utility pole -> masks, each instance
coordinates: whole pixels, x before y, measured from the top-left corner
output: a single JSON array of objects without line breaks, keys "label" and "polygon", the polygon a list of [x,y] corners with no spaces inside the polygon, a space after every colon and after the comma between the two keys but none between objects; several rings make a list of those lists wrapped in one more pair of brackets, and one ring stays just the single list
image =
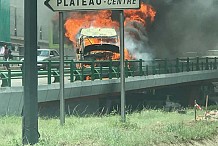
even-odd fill
[{"label": "utility pole", "polygon": [[14,25],[14,35],[17,36],[17,9],[15,5],[14,10],[14,18],[15,16]]},{"label": "utility pole", "polygon": [[23,145],[27,145],[28,144],[32,145],[36,143],[38,143],[39,134],[38,133],[38,98],[37,94],[38,88],[37,65],[37,0],[25,0],[24,3],[24,49],[25,47],[24,56],[24,97],[23,104],[24,102],[23,110],[22,115],[23,113],[22,130],[22,141]]}]

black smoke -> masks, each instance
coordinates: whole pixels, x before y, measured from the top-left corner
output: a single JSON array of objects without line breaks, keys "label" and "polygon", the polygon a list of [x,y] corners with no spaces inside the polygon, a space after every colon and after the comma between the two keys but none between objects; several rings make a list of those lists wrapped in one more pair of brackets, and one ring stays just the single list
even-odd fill
[{"label": "black smoke", "polygon": [[200,56],[205,54],[206,50],[214,49],[218,49],[218,0],[144,0],[145,3],[152,5],[157,12],[154,23],[148,27],[147,31],[148,33],[148,40],[149,46],[153,49],[155,53],[155,57],[167,58],[174,58],[178,56],[182,56],[183,52],[198,52]]}]

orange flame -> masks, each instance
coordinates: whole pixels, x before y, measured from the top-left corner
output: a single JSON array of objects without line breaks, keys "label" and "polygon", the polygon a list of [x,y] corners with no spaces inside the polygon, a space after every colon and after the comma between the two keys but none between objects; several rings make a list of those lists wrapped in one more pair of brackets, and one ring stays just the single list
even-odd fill
[{"label": "orange flame", "polygon": [[142,3],[141,6],[141,8],[136,10],[125,10],[124,13],[125,19],[126,17],[125,23],[129,21],[136,21],[142,23],[145,27],[146,25],[146,20],[149,19],[150,19],[151,22],[155,21],[154,20],[155,14],[156,16],[156,11],[154,10],[152,6]]},{"label": "orange flame", "polygon": [[108,10],[101,10],[103,11],[99,11],[86,13],[75,12],[71,13],[71,17],[66,20],[65,25],[66,31],[65,36],[69,38],[75,45],[76,43],[76,36],[80,30],[81,28],[98,27],[107,27],[118,28],[118,22],[114,21],[112,21],[111,16],[111,14],[112,12]]},{"label": "orange flame", "polygon": [[[109,10],[103,10],[101,11],[91,12],[85,13],[77,12],[73,12],[71,13],[71,17],[66,20],[65,25],[66,31],[65,36],[71,40],[75,45],[76,43],[76,36],[81,28],[98,27],[105,27],[118,28],[119,24],[117,21],[113,21],[111,18],[112,12]],[[150,18],[150,21],[154,21],[154,18],[156,14],[156,12],[152,7],[152,6],[142,3],[141,4],[141,8],[136,10],[125,10],[124,12],[125,20],[126,18],[125,22],[134,20],[135,21],[141,22],[142,24],[146,25],[146,19]]]},{"label": "orange flame", "polygon": [[[81,28],[98,27],[106,28],[107,27],[118,29],[120,24],[116,21],[112,20],[111,15],[112,17],[112,12],[109,10],[101,10],[103,11],[87,12],[73,12],[71,13],[71,17],[66,20],[65,25],[66,31],[65,36],[71,40],[75,46],[76,44],[76,37],[79,32]],[[145,27],[146,25],[146,20],[154,21],[154,18],[156,14],[156,12],[151,6],[147,4],[141,3],[141,8],[136,10],[125,10],[124,12],[125,20],[124,25],[129,21],[136,21],[142,23]],[[125,59],[131,59],[133,58],[130,54],[126,48],[125,50]],[[114,53],[112,59],[117,60],[120,58],[120,54]],[[89,44],[98,42],[100,41],[97,39],[92,39],[91,41],[93,42],[89,43],[87,39],[85,43]]]},{"label": "orange flame", "polygon": [[[130,54],[126,48],[124,50],[124,57],[126,60],[130,60],[134,58],[131,54],[130,56]],[[113,53],[112,60],[119,60],[120,58],[120,54],[118,53]]]}]

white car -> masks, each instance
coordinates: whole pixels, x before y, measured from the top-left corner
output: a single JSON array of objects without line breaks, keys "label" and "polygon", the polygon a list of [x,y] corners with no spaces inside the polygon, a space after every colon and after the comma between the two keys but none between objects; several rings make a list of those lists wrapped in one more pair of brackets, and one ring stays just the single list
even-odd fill
[{"label": "white car", "polygon": [[207,50],[206,55],[202,57],[214,58],[216,58],[214,57],[218,58],[218,50]]},{"label": "white car", "polygon": [[[59,57],[60,57],[58,52],[54,49],[37,49],[37,62],[41,62],[50,60],[53,61],[59,61]],[[39,69],[47,70],[48,67],[46,63],[37,63],[38,70]],[[53,68],[59,68],[59,63],[52,63],[51,66]],[[21,61],[24,61],[24,58],[22,58]],[[22,70],[22,65],[21,68]]]}]

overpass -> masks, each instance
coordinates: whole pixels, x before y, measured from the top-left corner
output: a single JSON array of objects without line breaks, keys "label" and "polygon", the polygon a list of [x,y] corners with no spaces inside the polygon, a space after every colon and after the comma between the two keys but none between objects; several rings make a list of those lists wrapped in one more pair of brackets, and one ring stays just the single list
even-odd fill
[{"label": "overpass", "polygon": [[[181,62],[178,67],[177,64],[166,67],[166,62],[160,63],[155,62],[153,66],[145,65],[140,61],[138,62],[142,69],[131,70],[127,70],[126,83],[125,85],[126,93],[144,92],[145,91],[171,88],[175,89],[179,92],[184,92],[184,88],[190,91],[182,94],[187,97],[185,98],[191,99],[194,97],[201,96],[199,93],[202,87],[209,87],[212,82],[216,82],[218,78],[218,71],[216,67],[216,58],[210,64],[208,60],[203,63],[198,63],[198,61],[190,63],[189,67],[189,61]],[[87,71],[79,75],[74,72],[73,81],[71,73],[70,75],[65,77],[65,89],[66,109],[67,113],[83,112],[86,113],[95,113],[104,108],[107,109],[111,106],[114,100],[119,100],[120,88],[120,78],[111,70],[107,71],[112,73],[107,78],[100,78],[104,75],[101,70],[101,75],[97,79],[95,69],[91,69],[93,73],[87,75]],[[0,115],[10,114],[21,114],[23,103],[23,89],[21,79],[15,78],[10,85],[10,87],[0,87]],[[48,78],[39,79],[38,94],[39,110],[42,113],[51,113],[58,115],[59,97],[59,82],[54,83],[48,82]],[[80,78],[82,76],[91,76],[90,80],[84,80],[84,77]],[[20,81],[19,85],[15,79]],[[131,97],[132,100],[137,97]],[[163,68],[159,67],[162,65],[164,66]],[[57,80],[54,76],[53,78]],[[76,80],[77,78],[81,80]]]}]

